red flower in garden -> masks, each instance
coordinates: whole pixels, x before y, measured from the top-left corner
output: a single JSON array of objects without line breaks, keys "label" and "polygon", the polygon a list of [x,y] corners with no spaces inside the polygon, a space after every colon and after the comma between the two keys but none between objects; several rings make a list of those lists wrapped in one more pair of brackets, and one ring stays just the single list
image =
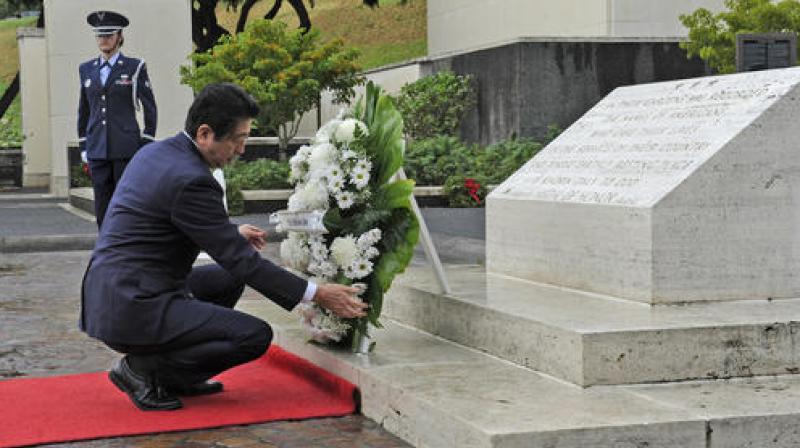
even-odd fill
[{"label": "red flower in garden", "polygon": [[481,185],[472,178],[465,178],[464,186],[467,190],[469,195],[479,204],[481,203],[480,199],[476,194]]},{"label": "red flower in garden", "polygon": [[82,165],[82,169],[85,174],[90,177],[91,177],[91,175],[89,167],[87,163],[83,163]]}]

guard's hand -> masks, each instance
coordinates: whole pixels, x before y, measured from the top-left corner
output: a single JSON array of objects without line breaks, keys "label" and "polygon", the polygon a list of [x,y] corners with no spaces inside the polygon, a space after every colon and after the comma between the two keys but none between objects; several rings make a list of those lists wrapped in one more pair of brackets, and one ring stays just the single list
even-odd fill
[{"label": "guard's hand", "polygon": [[313,299],[315,303],[332,312],[336,315],[343,318],[350,318],[365,317],[368,304],[361,301],[356,296],[360,291],[360,289],[353,287],[337,284],[324,284],[318,286]]},{"label": "guard's hand", "polygon": [[238,230],[241,235],[250,242],[250,243],[256,250],[260,250],[264,247],[266,243],[265,239],[266,235],[266,232],[259,228],[255,226],[248,224],[243,224],[238,227]]}]

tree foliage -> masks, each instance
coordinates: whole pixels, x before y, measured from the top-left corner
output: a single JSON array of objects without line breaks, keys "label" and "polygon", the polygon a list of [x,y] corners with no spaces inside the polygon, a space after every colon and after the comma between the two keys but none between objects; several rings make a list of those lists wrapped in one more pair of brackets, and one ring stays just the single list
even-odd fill
[{"label": "tree foliage", "polygon": [[692,13],[680,16],[680,20],[689,30],[689,40],[681,43],[681,47],[686,50],[689,57],[698,56],[707,62],[711,68],[720,73],[733,73],[736,69],[736,35],[743,33],[788,32],[800,33],[800,3],[796,0],[784,0],[774,3],[769,0],[725,0],[725,5],[728,10],[715,14],[704,8],[700,8]]},{"label": "tree foliage", "polygon": [[181,67],[182,81],[198,91],[208,84],[218,82],[231,82],[241,86],[255,98],[261,107],[258,126],[274,131],[278,135],[281,149],[284,154],[289,142],[296,134],[302,115],[316,107],[319,96],[324,89],[333,92],[335,102],[344,102],[354,94],[354,86],[361,82],[361,77],[357,74],[360,68],[356,63],[358,51],[346,48],[340,38],[323,43],[317,31],[288,30],[285,23],[259,19],[250,22],[243,33],[225,37],[207,53],[192,55],[194,66]]}]

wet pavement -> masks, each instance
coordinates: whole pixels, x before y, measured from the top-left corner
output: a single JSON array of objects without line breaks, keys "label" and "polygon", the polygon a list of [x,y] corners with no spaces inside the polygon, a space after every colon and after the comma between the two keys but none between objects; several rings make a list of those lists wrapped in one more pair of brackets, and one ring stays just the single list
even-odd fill
[{"label": "wet pavement", "polygon": [[[12,253],[0,254],[0,381],[12,378],[45,376],[106,370],[118,356],[102,344],[87,337],[77,329],[77,314],[79,310],[79,287],[82,274],[90,254],[87,250],[70,252]],[[348,417],[276,422],[197,431],[181,432],[67,443],[46,446],[93,448],[112,447],[166,448],[171,447],[191,448],[212,447],[278,447],[282,448],[349,447],[381,448],[410,446],[382,429],[377,423],[358,415]],[[254,292],[249,291],[243,300],[259,300]],[[267,254],[274,254],[276,245],[272,244]]]}]

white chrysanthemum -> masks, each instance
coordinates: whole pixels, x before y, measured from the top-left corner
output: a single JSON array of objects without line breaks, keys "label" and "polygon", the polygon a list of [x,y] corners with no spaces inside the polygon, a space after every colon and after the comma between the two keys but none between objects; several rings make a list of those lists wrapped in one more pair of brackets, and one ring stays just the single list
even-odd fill
[{"label": "white chrysanthemum", "polygon": [[333,119],[328,122],[319,129],[316,134],[314,140],[317,144],[330,142],[330,141],[339,125],[343,122],[339,119]]},{"label": "white chrysanthemum", "polygon": [[300,181],[304,179],[306,174],[305,166],[305,162],[296,164],[290,162],[290,180],[295,182]]},{"label": "white chrysanthemum", "polygon": [[300,147],[292,158],[290,158],[290,163],[295,164],[299,164],[305,162],[307,162],[310,155],[312,151],[312,146],[304,145]]},{"label": "white chrysanthemum", "polygon": [[382,235],[381,230],[377,228],[374,228],[364,233],[358,237],[357,241],[357,245],[359,249],[364,250],[369,247],[375,245],[380,239]]},{"label": "white chrysanthemum", "polygon": [[372,271],[373,267],[373,263],[366,259],[362,258],[354,261],[349,270],[348,270],[351,274],[350,278],[355,279],[360,279],[365,277],[369,275]]},{"label": "white chrysanthemum", "polygon": [[281,242],[280,249],[281,258],[286,265],[291,268],[300,271],[304,271],[307,269],[310,259],[310,253],[308,248],[305,244],[302,236],[296,232],[289,232],[289,237],[285,239]]},{"label": "white chrysanthemum", "polygon": [[324,143],[313,146],[311,154],[308,160],[309,166],[309,171],[325,173],[335,161],[337,157],[337,150],[335,146],[329,143]]},{"label": "white chrysanthemum", "polygon": [[350,178],[351,176],[351,183],[355,185],[358,190],[365,188],[368,184],[370,177],[369,171],[365,171],[358,168],[355,168],[351,173]]},{"label": "white chrysanthemum", "polygon": [[328,180],[327,186],[330,192],[335,195],[342,191],[346,187],[345,178],[332,178]]},{"label": "white chrysanthemum", "polygon": [[295,308],[301,316],[301,322],[305,330],[313,340],[322,343],[326,343],[330,341],[339,341],[346,334],[349,329],[349,325],[344,321],[331,314],[315,304],[309,304],[301,303]]},{"label": "white chrysanthemum", "polygon": [[325,185],[318,181],[312,180],[303,186],[303,188],[296,194],[300,194],[300,201],[305,207],[299,210],[327,210],[328,206],[328,191]]},{"label": "white chrysanthemum", "polygon": [[362,122],[356,119],[350,118],[341,122],[336,128],[333,135],[335,141],[340,143],[349,144],[356,138],[356,128],[359,128],[361,136],[367,136],[369,133],[367,126]]},{"label": "white chrysanthemum", "polygon": [[312,257],[317,260],[326,260],[329,255],[329,251],[325,244],[321,242],[309,242],[309,249]]},{"label": "white chrysanthemum", "polygon": [[307,210],[306,204],[302,200],[302,189],[298,188],[288,199],[287,207],[289,211],[298,211]]},{"label": "white chrysanthemum", "polygon": [[362,171],[365,171],[369,173],[372,167],[372,162],[367,159],[359,159],[356,163],[354,169]]},{"label": "white chrysanthemum", "polygon": [[345,267],[352,265],[358,256],[358,249],[356,245],[356,239],[350,235],[346,235],[348,236],[335,238],[330,247],[332,259],[340,266]]},{"label": "white chrysanthemum", "polygon": [[364,257],[368,259],[370,259],[374,258],[379,255],[379,252],[377,248],[373,247],[368,247],[364,252]]},{"label": "white chrysanthemum", "polygon": [[346,150],[342,151],[341,156],[342,160],[349,160],[358,158],[359,154],[354,151],[349,149],[344,149]]},{"label": "white chrysanthemum", "polygon": [[340,209],[347,209],[351,207],[354,203],[355,199],[354,195],[350,192],[346,191],[341,191],[335,194],[335,198]]},{"label": "white chrysanthemum", "polygon": [[329,261],[325,260],[313,260],[309,264],[307,270],[311,273],[317,276],[325,279],[329,279],[335,276],[337,271],[337,266],[333,263]]}]

